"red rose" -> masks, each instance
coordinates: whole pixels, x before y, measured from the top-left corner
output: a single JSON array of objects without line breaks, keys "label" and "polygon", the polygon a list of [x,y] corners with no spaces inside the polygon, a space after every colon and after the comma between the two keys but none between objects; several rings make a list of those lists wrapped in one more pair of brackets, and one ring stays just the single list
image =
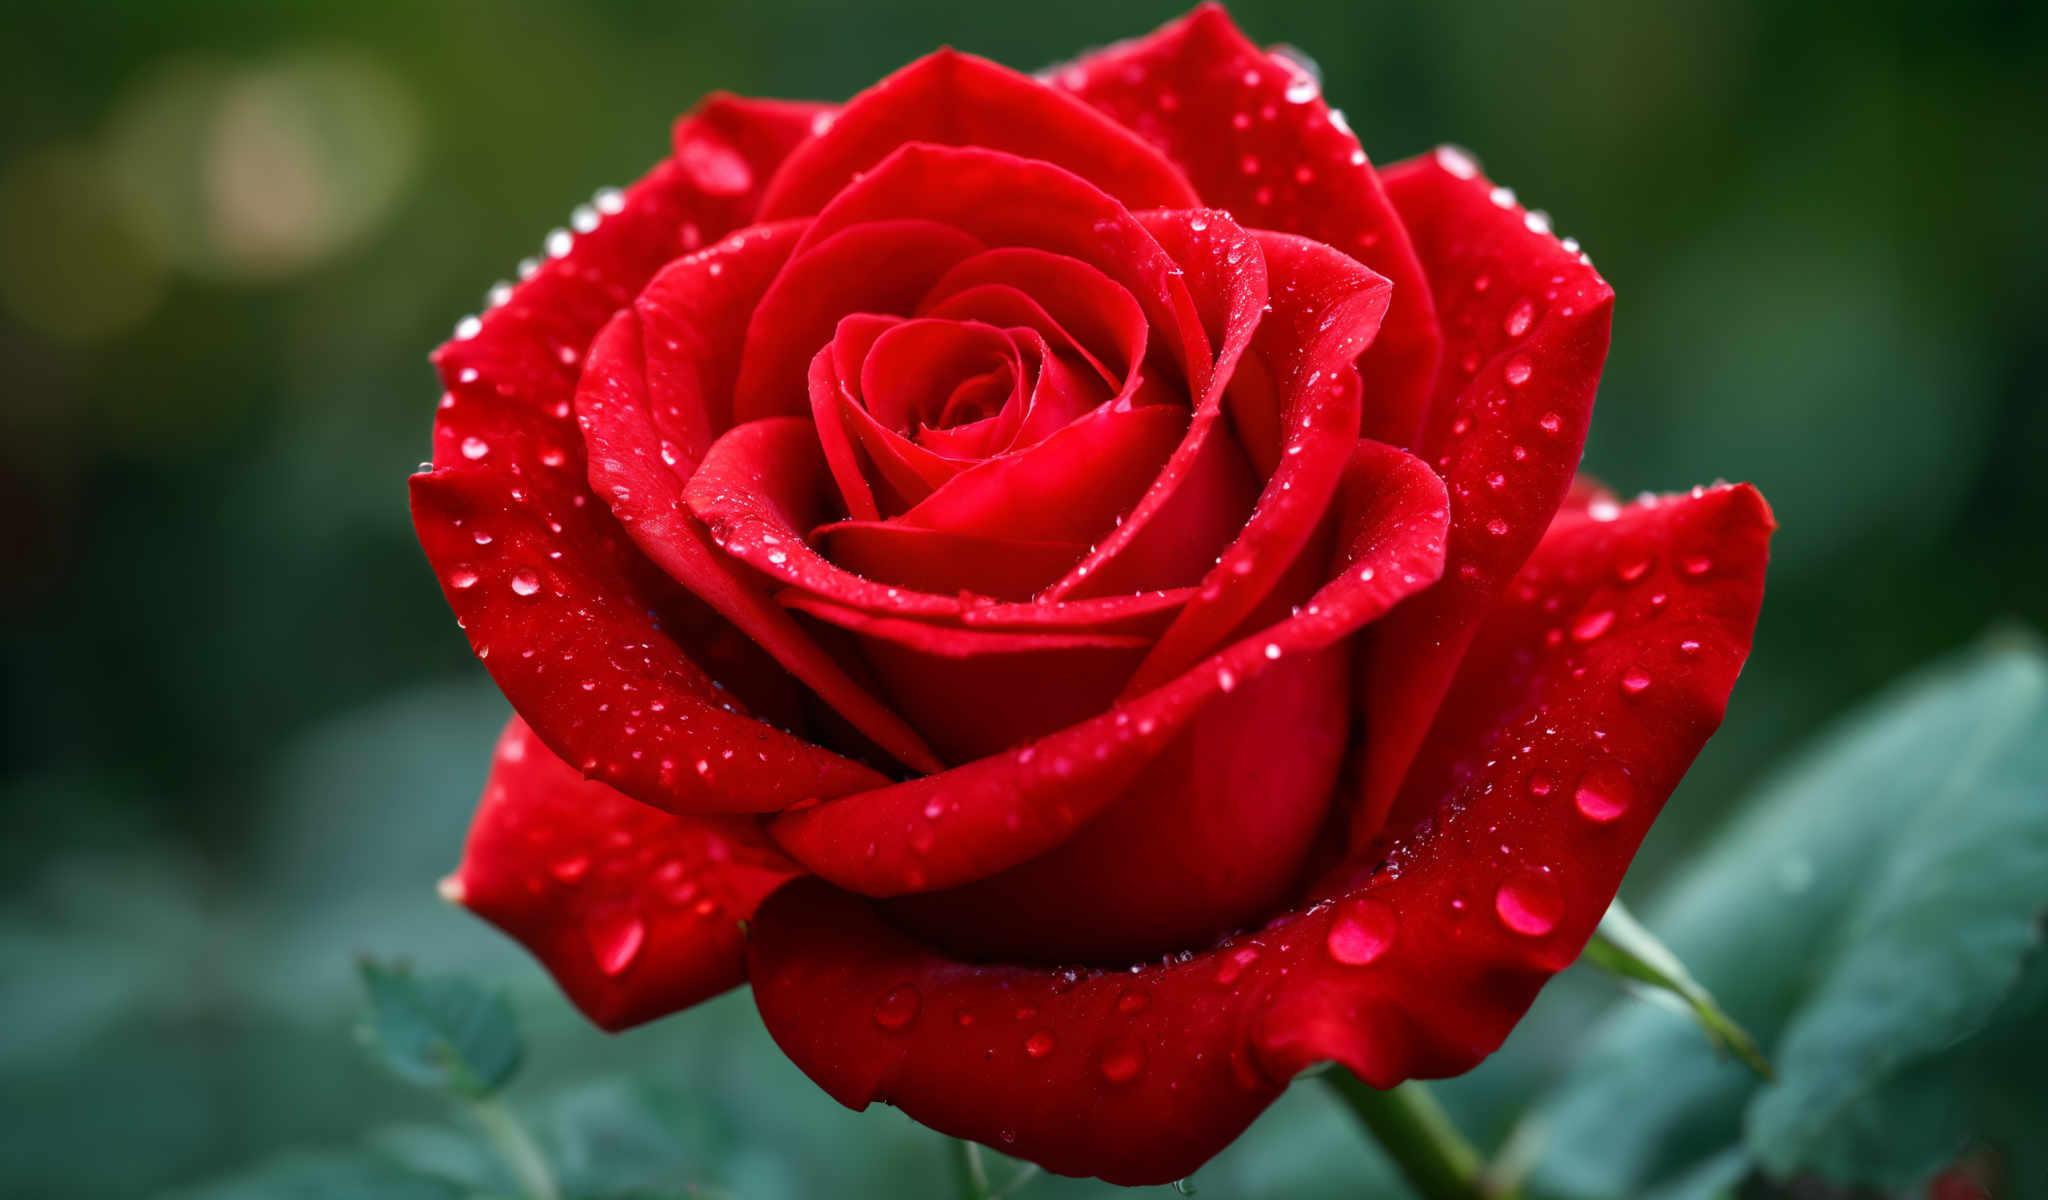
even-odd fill
[{"label": "red rose", "polygon": [[673,154],[627,192],[601,192],[526,277],[443,347],[434,465],[411,483],[417,531],[476,652],[516,708],[450,895],[529,945],[594,1022],[620,1029],[749,981],[776,1042],[844,1104],[889,1101],[929,1125],[1068,1172],[1136,1184],[1182,1177],[1228,1142],[1307,1065],[1333,1059],[1376,1086],[1465,1071],[1486,1055],[1591,934],[1654,815],[1721,716],[1757,618],[1771,517],[1754,489],[1723,486],[1623,505],[1571,486],[1608,340],[1611,291],[1582,255],[1450,149],[1378,172],[1299,66],[1256,49],[1216,7],[1036,79],[951,51],[916,62],[840,108],[713,96],[676,124]]}]

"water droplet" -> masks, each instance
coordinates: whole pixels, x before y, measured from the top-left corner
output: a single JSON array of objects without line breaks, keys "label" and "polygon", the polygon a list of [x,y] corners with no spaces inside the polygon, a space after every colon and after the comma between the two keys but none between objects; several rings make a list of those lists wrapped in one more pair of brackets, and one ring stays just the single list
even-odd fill
[{"label": "water droplet", "polygon": [[1632,696],[1639,695],[1651,686],[1652,680],[1650,673],[1640,665],[1630,666],[1621,679],[1621,686],[1624,692]]},{"label": "water droplet", "polygon": [[1263,652],[1266,659],[1271,660],[1278,660],[1282,655],[1282,648],[1276,643],[1268,643],[1264,648]]},{"label": "water droplet", "polygon": [[1241,975],[1244,969],[1259,958],[1259,952],[1253,947],[1244,947],[1234,952],[1220,964],[1214,978],[1217,983],[1227,985],[1234,983]]},{"label": "water droplet", "polygon": [[521,569],[514,573],[510,582],[511,589],[516,594],[522,596],[532,596],[540,590],[540,580],[537,573],[530,569]]},{"label": "water droplet", "polygon": [[1533,373],[1533,364],[1527,356],[1517,354],[1506,363],[1504,370],[1504,379],[1508,385],[1518,387],[1526,383]]},{"label": "water droplet", "polygon": [[1236,675],[1228,668],[1219,669],[1217,676],[1218,687],[1225,693],[1229,693],[1233,691],[1237,683]]},{"label": "water droplet", "polygon": [[677,150],[678,163],[696,186],[712,195],[738,195],[746,192],[753,186],[753,172],[748,163],[733,149],[717,140],[700,136],[688,140]]},{"label": "water droplet", "polygon": [[643,946],[646,934],[645,926],[638,917],[629,914],[593,922],[588,931],[592,949],[602,972],[608,976],[616,976],[624,972],[633,962]]},{"label": "water droplet", "polygon": [[1528,786],[1531,794],[1539,798],[1547,796],[1551,793],[1555,785],[1554,781],[1548,774],[1536,773],[1530,777]]},{"label": "water droplet", "polygon": [[1508,336],[1518,338],[1526,334],[1534,319],[1533,303],[1525,299],[1515,305],[1504,320],[1503,327]]},{"label": "water droplet", "polygon": [[1100,1060],[1099,1069],[1104,1079],[1111,1084],[1125,1084],[1136,1078],[1144,1066],[1144,1056],[1140,1047],[1130,1043],[1119,1043],[1106,1050]]},{"label": "water droplet", "polygon": [[1510,526],[1504,519],[1496,517],[1489,520],[1485,527],[1488,533],[1493,536],[1506,536],[1510,531]]},{"label": "water droplet", "polygon": [[463,590],[474,586],[479,580],[478,571],[466,564],[458,566],[451,571],[449,578],[450,586],[458,590]]},{"label": "water droplet", "polygon": [[474,436],[470,436],[463,439],[460,445],[461,452],[465,458],[474,461],[480,459],[489,453],[489,443],[482,438]]},{"label": "water droplet", "polygon": [[1025,1052],[1033,1059],[1043,1059],[1056,1049],[1057,1043],[1053,1035],[1045,1031],[1039,1031],[1029,1036],[1024,1043]]},{"label": "water droplet", "polygon": [[1480,169],[1479,164],[1471,154],[1458,146],[1446,144],[1438,147],[1435,152],[1435,160],[1440,167],[1456,178],[1468,180],[1478,176]]},{"label": "water droplet", "polygon": [[1525,870],[1514,875],[1500,885],[1495,894],[1495,911],[1502,923],[1511,931],[1528,937],[1541,937],[1553,931],[1562,913],[1563,901],[1556,884],[1544,873]]},{"label": "water droplet", "polygon": [[1556,412],[1548,412],[1541,417],[1538,423],[1543,432],[1551,434],[1557,434],[1561,428],[1561,419]]},{"label": "water droplet", "polygon": [[1713,563],[1710,557],[1703,555],[1693,555],[1684,559],[1681,565],[1683,570],[1687,575],[1696,576],[1704,575],[1712,569]]},{"label": "water droplet", "polygon": [[1678,647],[1681,652],[1688,655],[1697,654],[1701,648],[1701,643],[1694,639],[1685,639],[1680,642]]},{"label": "water droplet", "polygon": [[1581,780],[1574,796],[1575,805],[1582,815],[1595,822],[1604,823],[1614,820],[1626,811],[1632,799],[1633,789],[1626,772],[1616,764],[1600,763],[1589,769]]},{"label": "water droplet", "polygon": [[1393,943],[1398,927],[1398,917],[1391,904],[1375,896],[1345,901],[1328,931],[1325,946],[1330,957],[1339,962],[1351,965],[1367,965],[1380,958]]},{"label": "water droplet", "polygon": [[1615,615],[1613,611],[1603,609],[1580,618],[1573,626],[1571,632],[1574,639],[1583,642],[1589,642],[1600,637],[1611,627]]},{"label": "water droplet", "polygon": [[873,1013],[874,1022],[883,1029],[893,1032],[899,1032],[909,1027],[915,1019],[921,1007],[921,995],[914,985],[905,983],[892,988],[877,1004]]},{"label": "water droplet", "polygon": [[1283,94],[1288,102],[1298,104],[1306,103],[1314,99],[1320,91],[1314,79],[1305,76],[1299,76],[1289,83]]},{"label": "water droplet", "polygon": [[1652,560],[1645,558],[1624,563],[1617,567],[1616,572],[1617,576],[1622,582],[1631,583],[1638,581],[1651,569]]},{"label": "water droplet", "polygon": [[578,883],[587,873],[591,864],[588,856],[578,855],[552,863],[549,869],[551,874],[558,880],[566,884]]}]

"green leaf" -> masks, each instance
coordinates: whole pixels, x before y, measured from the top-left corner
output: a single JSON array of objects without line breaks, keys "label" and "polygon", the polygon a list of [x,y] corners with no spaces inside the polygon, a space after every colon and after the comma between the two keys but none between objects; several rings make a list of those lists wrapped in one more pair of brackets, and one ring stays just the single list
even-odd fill
[{"label": "green leaf", "polygon": [[359,966],[369,1000],[364,1039],[391,1070],[414,1083],[470,1097],[486,1096],[504,1084],[515,1073],[522,1056],[522,1042],[510,1006],[502,994],[462,977],[421,977],[402,966],[387,966],[365,958]]},{"label": "green leaf", "polygon": [[1681,961],[1630,914],[1620,901],[1613,901],[1584,952],[1584,960],[1645,990],[1648,995],[1670,999],[1692,1015],[1715,1049],[1733,1054],[1759,1076],[1768,1080],[1774,1073],[1748,1033],[1722,1010],[1709,992],[1692,976]]},{"label": "green leaf", "polygon": [[1749,1106],[1746,1142],[1769,1171],[1783,1176],[1812,1171],[1832,1180],[1895,1188],[1912,1184],[1963,1146],[1969,1114],[1955,1101],[1975,1076],[1942,1054],[1986,1025],[2043,941],[2042,915],[2048,911],[2048,676],[2035,661],[2007,673],[1968,739],[1944,751],[1950,765],[1937,787],[1919,795],[1900,821],[1888,858],[1870,864],[1821,980],[1792,1019],[1781,1042],[1782,1079]]},{"label": "green leaf", "polygon": [[2038,917],[2048,903],[2048,804],[2043,804],[2043,749],[2048,747],[2048,667],[2035,647],[2010,644],[1979,649],[1912,680],[1849,718],[1770,782],[1644,911],[1678,956],[1712,987],[1728,1013],[1775,1050],[1780,1081],[1765,1087],[1739,1065],[1716,1057],[1687,1019],[1663,1009],[1631,1005],[1601,1023],[1586,1051],[1537,1110],[1552,1140],[1532,1179],[1536,1195],[1637,1196],[1700,1171],[1727,1180],[1731,1146],[1773,1175],[1820,1174],[1837,1183],[1892,1187],[1924,1177],[1970,1137],[1997,1127],[1986,1075],[2000,1057],[1987,1047],[2009,1023],[2026,1022],[2014,984],[2042,938]]}]

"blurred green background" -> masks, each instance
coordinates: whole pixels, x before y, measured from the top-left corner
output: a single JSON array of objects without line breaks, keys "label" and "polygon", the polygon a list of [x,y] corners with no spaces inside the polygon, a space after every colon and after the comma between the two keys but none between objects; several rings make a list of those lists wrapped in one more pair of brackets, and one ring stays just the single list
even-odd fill
[{"label": "blurred green background", "polygon": [[[708,89],[839,99],[943,41],[1029,69],[1155,26],[1180,6],[1077,0],[750,4],[507,2],[272,4],[174,2],[10,6],[0,40],[0,645],[6,714],[0,776],[9,832],[0,845],[0,1193],[130,1195],[203,1179],[288,1145],[329,1144],[436,1110],[367,1063],[349,1040],[356,951],[398,954],[508,982],[535,1037],[529,1086],[610,1129],[617,1084],[586,1082],[629,1060],[659,1064],[658,1107],[691,1131],[672,1150],[718,1155],[717,1177],[748,1198],[934,1171],[933,1139],[892,1115],[852,1116],[807,1087],[761,1037],[743,995],[620,1042],[582,1030],[536,970],[486,928],[436,904],[431,882],[452,863],[504,706],[468,654],[414,545],[403,480],[424,453],[436,388],[425,353],[595,187],[629,181],[665,150],[668,120]],[[1758,482],[1782,522],[1760,636],[1730,717],[1647,846],[1626,893],[1644,893],[1715,826],[1768,762],[1846,704],[2003,619],[2047,626],[2048,240],[2047,6],[2026,3],[1551,0],[1527,5],[1246,1],[1233,10],[1253,38],[1303,47],[1379,162],[1456,140],[1586,246],[1620,297],[1587,467],[1626,494],[1728,477]],[[1215,1194],[1285,1194],[1319,1158],[1374,1169],[1319,1094],[1294,1095],[1204,1179]],[[1570,1012],[1572,979],[1537,1014]]]}]

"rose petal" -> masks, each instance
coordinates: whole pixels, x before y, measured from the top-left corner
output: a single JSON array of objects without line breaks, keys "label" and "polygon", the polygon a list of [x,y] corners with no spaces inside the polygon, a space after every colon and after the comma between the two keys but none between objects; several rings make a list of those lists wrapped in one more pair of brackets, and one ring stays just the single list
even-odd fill
[{"label": "rose petal", "polygon": [[[1343,645],[1289,656],[1211,700],[1108,807],[1066,842],[1018,866],[963,886],[894,898],[883,911],[897,926],[975,961],[1114,964],[1210,943],[1220,935],[1264,919],[1294,886],[1331,803],[1350,736],[1350,654]],[[1122,661],[1122,672],[1091,677],[1051,659],[1045,673],[1059,672],[1050,685],[1023,674],[982,695],[1030,697],[1032,706],[1054,704],[1073,678],[1098,712],[1110,702],[1144,648],[1142,643]],[[955,708],[980,717],[988,705],[961,694]],[[1079,717],[1091,711],[1073,703],[1065,706]]]},{"label": "rose petal", "polygon": [[1084,554],[1086,545],[1070,542],[1050,542],[926,529],[899,523],[848,521],[822,526],[811,534],[825,558],[858,575],[929,593],[968,592],[1001,600],[1024,601]]},{"label": "rose petal", "polygon": [[1089,543],[1113,531],[1117,519],[1133,509],[1182,438],[1188,413],[1174,405],[1148,405],[1123,409],[1107,404],[1075,420],[1031,448],[984,461],[955,476],[898,518],[903,523],[930,529],[1033,540]]},{"label": "rose petal", "polygon": [[1143,213],[1139,219],[1180,266],[1208,339],[1219,350],[1208,387],[1192,391],[1193,413],[1185,437],[1138,504],[1084,561],[1046,591],[1047,599],[1058,600],[1186,585],[1206,567],[1242,524],[1258,489],[1237,446],[1217,432],[1223,392],[1255,332],[1269,297],[1268,277],[1259,243],[1222,212],[1195,211]]},{"label": "rose petal", "polygon": [[874,222],[901,220],[931,221],[950,227],[990,248],[1027,247],[1082,260],[1104,273],[1137,301],[1193,395],[1208,387],[1213,364],[1200,313],[1179,265],[1122,205],[1084,180],[1052,164],[987,149],[906,144],[842,192],[820,213],[798,250],[799,255],[846,230]]},{"label": "rose petal", "polygon": [[961,762],[1000,752],[1104,712],[1149,647],[1149,638],[1087,632],[977,630],[874,615],[795,591],[783,593],[783,603],[850,632],[895,710],[905,715],[949,762]]},{"label": "rose petal", "polygon": [[[630,310],[615,317],[590,350],[590,365],[574,403],[590,450],[590,485],[612,504],[612,510],[646,558],[732,623],[882,750],[915,770],[931,770],[939,763],[919,736],[875,698],[710,542],[708,533],[683,504],[687,475],[665,462],[650,414],[655,410],[647,384],[651,370],[641,316]],[[725,257],[684,259],[664,273],[678,292],[691,286],[675,276],[694,273],[715,304],[721,277],[710,273]],[[735,276],[748,276],[741,251],[735,255]],[[761,283],[765,272],[754,270],[754,282]]]},{"label": "rose petal", "polygon": [[[1501,1042],[1549,976],[1574,961],[1611,901],[1640,840],[1720,718],[1753,636],[1773,520],[1754,488],[1724,486],[1630,506],[1609,522],[1571,515],[1553,527],[1477,638],[1396,802],[1389,836],[1365,847],[1324,892],[1339,897],[1284,932],[1297,949],[1285,981],[1276,981],[1256,1034],[1261,1055],[1276,1079],[1322,1059],[1337,1059],[1374,1086],[1466,1071]],[[1379,929],[1380,949],[1366,966],[1314,953],[1350,936],[1346,921]]]},{"label": "rose petal", "polygon": [[981,1142],[1065,1175],[1093,1175],[1127,1186],[1181,1179],[1228,1144],[1282,1089],[1224,1048],[1242,1044],[1243,1019],[1228,988],[1193,986],[1216,972],[1212,963],[1151,967],[1137,974],[968,964],[940,954],[883,924],[865,902],[812,881],[797,881],[775,894],[761,907],[749,951],[749,972],[763,1022],[785,1054],[834,1099],[857,1111],[876,1101],[891,1103],[936,1131]]},{"label": "rose petal", "polygon": [[[1239,1133],[1304,1066],[1334,1058],[1376,1086],[1466,1070],[1497,1046],[1548,976],[1571,961],[1600,918],[1656,809],[1717,722],[1754,629],[1770,517],[1752,490],[1739,487],[1633,510],[1612,524],[1574,519],[1555,530],[1521,577],[1529,591],[1481,635],[1405,801],[1444,815],[1375,876],[1367,864],[1324,901],[1193,956],[1120,971],[976,965],[947,957],[882,924],[868,903],[808,879],[786,886],[760,909],[748,962],[756,1002],[775,1041],[820,1086],[850,1108],[884,1100],[943,1133],[984,1142],[1058,1172],[1132,1185],[1165,1182],[1192,1172]],[[1551,596],[1565,613],[1587,604],[1620,606],[1606,643],[1550,645]],[[1626,767],[1629,790],[1579,802],[1580,770]],[[1615,572],[1647,549],[1680,560],[1614,595]],[[1625,680],[1639,653],[1649,653],[1661,680],[1630,699]],[[1537,771],[1560,771],[1548,795],[1532,795]],[[1687,574],[1688,555],[1710,559],[1708,571]],[[1492,868],[1484,887],[1471,890],[1478,865]],[[1462,780],[1449,767],[1473,764]]]},{"label": "rose petal", "polygon": [[501,928],[536,956],[574,1002],[596,1025],[615,1031],[688,1007],[745,981],[746,937],[740,923],[751,919],[761,898],[801,872],[762,837],[757,821],[744,817],[678,816],[641,804],[582,776],[547,750],[515,716],[499,740],[488,783],[470,831],[462,863],[442,884],[443,895]]},{"label": "rose petal", "polygon": [[1251,516],[1205,576],[1202,586],[1129,684],[1130,692],[1142,691],[1186,669],[1234,630],[1253,622],[1261,608],[1285,607],[1301,597],[1276,593],[1276,586],[1309,544],[1352,457],[1360,411],[1359,382],[1351,365],[1373,340],[1387,307],[1388,281],[1325,246],[1286,234],[1257,233],[1274,288],[1270,311],[1260,324],[1250,352],[1276,386],[1274,422],[1280,426],[1283,449]]},{"label": "rose petal", "polygon": [[1392,299],[1379,336],[1359,363],[1365,386],[1365,436],[1405,446],[1411,444],[1425,411],[1440,354],[1438,326],[1425,276],[1394,207],[1341,114],[1327,107],[1311,77],[1283,56],[1264,54],[1237,30],[1221,5],[1207,4],[1150,35],[1092,54],[1047,74],[1050,80],[1132,129],[1182,168],[1206,204],[1231,211],[1243,225],[1302,235],[1350,255],[1393,283]]},{"label": "rose petal", "polygon": [[[1377,443],[1360,444],[1343,499],[1345,542],[1339,573],[1295,615],[1223,650],[1175,680],[1032,744],[928,776],[788,813],[769,826],[779,843],[809,869],[850,890],[880,897],[955,886],[981,879],[1037,856],[1066,840],[1076,828],[1124,794],[1133,780],[1207,704],[1284,660],[1328,647],[1437,577],[1446,511],[1440,480],[1416,459]],[[934,804],[944,820],[927,815]]]},{"label": "rose petal", "polygon": [[1419,453],[1439,469],[1451,491],[1454,516],[1445,582],[1372,633],[1361,665],[1361,699],[1371,734],[1363,776],[1364,800],[1354,832],[1362,838],[1377,828],[1477,625],[1537,542],[1572,484],[1608,344],[1613,292],[1592,268],[1509,202],[1459,156],[1441,152],[1393,167],[1385,177],[1430,276],[1447,337],[1445,368]]},{"label": "rose petal", "polygon": [[[498,685],[549,745],[613,785],[651,803],[718,808],[778,807],[809,795],[832,794],[874,778],[873,772],[729,710],[735,694],[718,690],[677,641],[714,648],[731,634],[686,624],[687,597],[634,555],[604,505],[591,503],[570,404],[586,348],[599,327],[693,236],[723,235],[752,203],[749,194],[707,190],[693,166],[671,158],[623,194],[595,229],[575,237],[466,332],[434,355],[448,391],[435,423],[435,471],[412,480],[414,525],[448,599]],[[807,131],[814,108],[714,96],[678,124],[678,137],[762,175]],[[690,768],[700,749],[748,745],[747,760],[701,775]]]},{"label": "rose petal", "polygon": [[746,330],[732,408],[734,423],[804,412],[808,407],[808,371],[814,355],[831,341],[842,319],[853,313],[903,315],[952,267],[982,249],[982,242],[954,227],[925,219],[878,219],[849,227],[826,238],[803,237],[786,268],[753,309]]},{"label": "rose petal", "polygon": [[1057,164],[1133,208],[1193,206],[1196,194],[1179,172],[1148,144],[1074,99],[988,60],[946,48],[910,64],[850,101],[820,134],[790,156],[763,198],[760,220],[815,214],[862,172],[872,167],[908,142],[984,147]]},{"label": "rose petal", "polygon": [[1109,384],[1119,385],[1144,361],[1147,338],[1145,314],[1131,294],[1099,270],[1077,259],[1025,248],[1009,247],[985,252],[961,262],[936,283],[918,305],[917,315],[969,317],[1004,326],[1024,325],[1037,329],[1052,345],[1069,347],[1095,365]]}]

